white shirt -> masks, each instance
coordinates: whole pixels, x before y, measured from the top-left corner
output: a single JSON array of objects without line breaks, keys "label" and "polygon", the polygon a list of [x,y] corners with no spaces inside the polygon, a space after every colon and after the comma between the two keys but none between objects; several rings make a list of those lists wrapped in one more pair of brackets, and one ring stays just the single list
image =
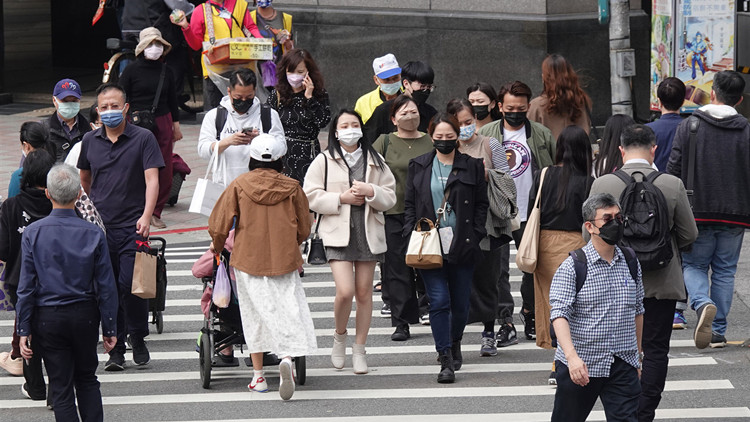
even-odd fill
[{"label": "white shirt", "polygon": [[342,151],[344,155],[344,158],[350,168],[356,164],[358,160],[362,157],[363,153],[361,147],[358,147],[354,152],[350,153],[346,151],[342,148]]},{"label": "white shirt", "polygon": [[503,128],[503,146],[508,156],[508,164],[510,168],[510,173],[516,185],[517,193],[517,205],[519,209],[518,214],[521,222],[527,221],[529,194],[533,186],[532,161],[532,157],[530,149],[527,143],[525,125],[518,130],[510,130]]}]

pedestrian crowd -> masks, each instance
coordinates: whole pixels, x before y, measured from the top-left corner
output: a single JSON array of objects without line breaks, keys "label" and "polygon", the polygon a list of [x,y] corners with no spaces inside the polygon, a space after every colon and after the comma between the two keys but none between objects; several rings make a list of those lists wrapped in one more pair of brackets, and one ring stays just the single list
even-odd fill
[{"label": "pedestrian crowd", "polygon": [[[556,349],[548,383],[557,385],[552,420],[584,421],[599,397],[609,420],[653,420],[667,378],[669,343],[673,328],[684,328],[687,305],[697,313],[695,347],[724,347],[735,274],[745,228],[750,227],[750,185],[736,182],[750,179],[750,123],[735,111],[746,85],[735,71],[721,71],[714,77],[711,101],[684,120],[678,115],[686,93],[684,83],[669,77],[657,88],[662,117],[649,125],[636,124],[629,116],[615,115],[606,122],[597,155],[592,152],[592,101],[582,88],[570,62],[554,53],[542,61],[543,92],[535,98],[526,82],[512,81],[498,87],[479,81],[446,105],[428,104],[436,73],[425,61],[409,61],[401,67],[393,53],[372,60],[375,89],[359,98],[354,106],[332,113],[323,75],[310,52],[293,47],[290,16],[273,10],[270,1],[258,1],[257,11],[241,0],[209,1],[196,8],[190,20],[178,12],[171,17],[193,49],[209,48],[213,38],[232,37],[234,25],[259,38],[270,31],[275,41],[273,65],[236,69],[229,73],[226,93],[205,80],[205,101],[215,103],[201,121],[198,154],[214,168],[214,181],[224,189],[209,215],[210,256],[231,248],[230,262],[246,345],[252,361],[251,392],[268,392],[262,355],[269,352],[281,358],[279,394],[287,401],[294,394],[293,358],[313,354],[318,344],[301,280],[304,273],[301,246],[322,255],[331,268],[336,289],[331,364],[338,369],[345,368],[352,300],[356,304],[351,363],[354,374],[367,374],[366,346],[373,310],[373,289],[382,291],[381,315],[391,318],[393,342],[409,341],[411,324],[430,325],[439,362],[438,383],[453,383],[463,364],[464,326],[476,322],[484,324],[477,353],[489,357],[519,342],[510,283],[510,241],[516,244],[518,268],[522,269],[520,316],[524,338],[545,349]],[[21,391],[30,399],[47,400],[59,420],[101,420],[103,416],[96,371],[98,329],[108,356],[105,371],[124,371],[126,341],[132,346],[134,364],[148,365],[148,302],[131,293],[136,250],[148,240],[151,227],[166,227],[160,218],[170,191],[173,143],[181,139],[175,77],[163,60],[172,47],[155,27],[142,29],[134,61],[124,71],[119,84],[102,84],[88,119],[80,110],[81,87],[71,79],[60,80],[53,90],[54,114],[40,123],[27,121],[21,128],[22,167],[12,175],[8,198],[0,209],[0,260],[5,262],[4,289],[17,313],[12,350],[0,355],[0,367],[26,379]],[[437,264],[414,264],[425,258],[430,236],[437,236]],[[327,147],[321,151],[319,132],[328,129]],[[276,83],[268,86],[265,72],[275,72]],[[49,377],[48,393],[42,375],[42,361]],[[258,97],[263,87],[269,88],[265,102]],[[373,280],[379,264],[382,280]]]}]

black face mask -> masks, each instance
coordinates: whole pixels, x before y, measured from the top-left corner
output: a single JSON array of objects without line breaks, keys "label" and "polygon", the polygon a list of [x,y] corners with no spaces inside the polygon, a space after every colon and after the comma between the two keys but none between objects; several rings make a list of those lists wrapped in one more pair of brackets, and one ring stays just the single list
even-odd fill
[{"label": "black face mask", "polygon": [[434,140],[434,146],[437,151],[443,154],[449,154],[455,150],[456,146],[456,140]]},{"label": "black face mask", "polygon": [[482,120],[488,117],[490,113],[488,109],[488,105],[476,105],[474,106],[473,107],[474,111],[478,120]]},{"label": "black face mask", "polygon": [[414,101],[418,105],[424,104],[427,100],[431,93],[431,91],[427,90],[416,90],[412,92],[411,96]]},{"label": "black face mask", "polygon": [[527,112],[505,112],[504,117],[508,124],[512,127],[519,127],[525,123],[526,119]]},{"label": "black face mask", "polygon": [[243,114],[247,112],[251,107],[253,103],[254,99],[255,98],[251,99],[244,100],[238,99],[232,99],[232,105],[235,110],[236,111],[241,114]]},{"label": "black face mask", "polygon": [[608,222],[602,226],[599,230],[599,237],[606,243],[611,245],[615,245],[621,241],[623,237],[624,231],[624,224],[615,219]]}]

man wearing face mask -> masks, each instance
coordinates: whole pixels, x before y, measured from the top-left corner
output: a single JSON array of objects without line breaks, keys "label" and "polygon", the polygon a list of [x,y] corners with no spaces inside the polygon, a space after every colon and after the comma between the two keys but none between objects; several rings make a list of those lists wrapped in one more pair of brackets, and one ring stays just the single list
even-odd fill
[{"label": "man wearing face mask", "polygon": [[[420,118],[418,128],[419,132],[427,132],[430,120],[438,111],[426,102],[434,88],[434,71],[427,63],[419,61],[410,61],[403,66],[401,72],[401,84],[403,88],[403,93],[413,99],[417,105]],[[367,139],[376,139],[382,134],[395,132],[395,127],[391,119],[390,113],[394,99],[382,103],[372,112],[372,116],[366,121],[364,132]]]},{"label": "man wearing face mask", "polygon": [[368,121],[377,107],[384,102],[394,99],[401,91],[401,70],[394,55],[389,53],[384,56],[374,59],[373,64],[373,70],[375,74],[373,80],[377,86],[376,89],[360,97],[356,102],[355,109],[360,115],[364,123]]},{"label": "man wearing face mask", "polygon": [[54,86],[52,101],[56,110],[54,114],[41,121],[49,132],[49,140],[56,146],[57,152],[56,158],[58,162],[64,161],[72,146],[81,141],[84,135],[91,130],[88,120],[80,111],[80,99],[82,95],[80,85],[73,79],[62,79]]},{"label": "man wearing face mask", "polygon": [[[617,201],[611,194],[601,193],[590,196],[582,206],[585,230],[591,235],[591,240],[581,249],[575,251],[576,258],[568,257],[554,275],[550,290],[551,319],[558,344],[555,356],[557,387],[551,421],[584,422],[599,397],[608,420],[616,415],[619,421],[638,421],[638,403],[641,387],[639,380],[642,353],[641,342],[644,308],[643,301],[644,293],[640,266],[632,249],[622,249],[616,245],[623,237],[623,218]],[[581,274],[585,276],[582,284],[577,279]]]},{"label": "man wearing face mask", "polygon": [[[262,118],[262,107],[259,99],[255,96],[257,81],[255,73],[248,69],[240,69],[230,73],[228,95],[223,97],[218,107],[207,112],[202,122],[198,144],[198,155],[208,162],[217,147],[221,166],[226,166],[226,180],[223,174],[216,175],[218,183],[227,185],[241,174],[247,172],[250,158],[249,151],[251,141],[263,131]],[[280,140],[285,140],[283,127],[277,112],[270,107],[265,113],[270,113],[271,128],[266,132]]]},{"label": "man wearing face mask", "polygon": [[156,204],[159,190],[159,169],[165,166],[156,138],[153,133],[128,122],[125,117],[130,109],[123,88],[115,84],[104,84],[97,89],[97,105],[102,127],[86,135],[82,141],[80,156],[77,165],[80,170],[81,185],[96,205],[106,229],[107,241],[119,298],[119,306],[117,316],[117,344],[109,353],[109,359],[105,365],[105,371],[122,371],[125,367],[125,340],[128,335],[133,349],[132,357],[135,365],[146,365],[150,360],[150,355],[144,339],[149,334],[148,311],[148,301],[131,293],[137,243],[148,239],[153,211]]},{"label": "man wearing face mask", "polygon": [[[686,295],[680,259],[672,258],[664,268],[643,272],[643,282],[645,293],[643,304],[645,310],[643,326],[643,372],[641,378],[642,393],[640,397],[639,412],[639,420],[654,420],[655,410],[660,401],[666,378],[669,360],[668,356],[675,305],[678,300],[686,300]],[[683,183],[677,177],[667,174],[661,174],[653,182],[654,186],[660,190],[665,198],[669,213],[668,217],[672,248],[675,252],[693,243],[697,237],[698,231]],[[639,177],[645,178],[655,171],[652,167],[657,147],[655,134],[649,127],[637,124],[626,127],[622,132],[620,149],[622,153],[624,163],[621,170],[629,175],[641,173]],[[619,198],[627,185],[615,174],[608,174],[595,179],[589,195],[608,193]],[[584,237],[588,234],[586,229]]]},{"label": "man wearing face mask", "polygon": [[[521,224],[519,229],[513,232],[513,238],[517,248],[523,235],[528,215],[528,204],[529,194],[532,187],[534,174],[543,168],[555,164],[556,144],[549,129],[538,123],[529,121],[526,116],[532,94],[531,89],[522,81],[514,81],[502,86],[498,94],[498,101],[503,115],[502,119],[487,124],[479,130],[478,134],[496,138],[501,142],[506,151],[510,172],[516,185],[518,210]],[[523,304],[521,314],[525,327],[526,340],[536,339],[533,275],[525,272],[522,279],[521,290]],[[498,346],[517,344],[515,329],[512,324],[512,318],[506,319],[498,335]],[[502,255],[501,276],[501,285],[509,290],[509,247],[504,247]],[[514,310],[510,309],[500,314],[512,314]]]}]

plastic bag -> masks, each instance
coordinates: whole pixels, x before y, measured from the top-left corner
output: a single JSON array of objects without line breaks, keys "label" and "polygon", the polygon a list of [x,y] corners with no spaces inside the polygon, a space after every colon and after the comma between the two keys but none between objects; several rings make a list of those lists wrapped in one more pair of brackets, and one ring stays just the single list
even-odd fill
[{"label": "plastic bag", "polygon": [[216,273],[216,279],[214,284],[212,300],[215,305],[220,308],[226,308],[229,306],[231,298],[231,286],[228,274],[224,260],[222,259],[219,263]]}]

